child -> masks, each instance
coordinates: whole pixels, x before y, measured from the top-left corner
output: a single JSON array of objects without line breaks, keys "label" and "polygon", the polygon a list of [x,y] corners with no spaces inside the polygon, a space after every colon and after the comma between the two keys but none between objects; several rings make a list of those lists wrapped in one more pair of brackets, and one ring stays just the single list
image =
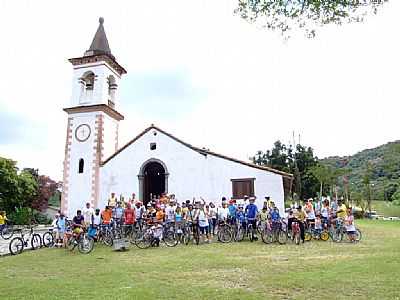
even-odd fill
[{"label": "child", "polygon": [[64,214],[61,213],[57,220],[56,224],[57,228],[56,243],[56,247],[63,247],[66,245],[65,241],[64,236],[66,229],[66,225],[65,218]]},{"label": "child", "polygon": [[153,238],[154,238],[152,242],[152,246],[157,247],[159,247],[160,240],[162,239],[163,229],[163,227],[159,221],[156,221],[154,225],[151,228],[151,229],[153,233]]},{"label": "child", "polygon": [[58,228],[57,222],[58,223],[59,218],[59,214],[56,214],[54,220],[53,220],[51,225],[51,229],[54,235],[56,240],[55,247],[56,247],[60,246],[58,244],[59,235]]},{"label": "child", "polygon": [[204,208],[204,205],[201,205],[201,206],[198,213],[198,219],[200,231],[200,233],[203,237],[205,234],[205,240],[204,240],[207,244],[209,241],[209,224],[207,215]]},{"label": "child", "polygon": [[317,234],[320,234],[322,231],[323,227],[322,226],[322,222],[321,217],[319,214],[316,216],[315,223],[315,230]]},{"label": "child", "polygon": [[354,222],[354,217],[352,212],[352,208],[349,208],[345,220],[345,226],[347,233],[349,237],[350,242],[356,242],[356,230]]},{"label": "child", "polygon": [[177,207],[175,213],[175,225],[176,231],[178,238],[179,243],[182,239],[183,230],[182,229],[182,224],[183,218],[182,211],[181,207]]}]

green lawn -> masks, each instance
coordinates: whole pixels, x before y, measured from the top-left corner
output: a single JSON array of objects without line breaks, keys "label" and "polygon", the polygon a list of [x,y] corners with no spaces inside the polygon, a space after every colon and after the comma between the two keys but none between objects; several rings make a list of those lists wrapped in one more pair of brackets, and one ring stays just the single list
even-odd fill
[{"label": "green lawn", "polygon": [[0,258],[2,274],[0,286],[4,299],[185,299],[377,299],[400,299],[399,281],[400,265],[400,222],[382,221],[359,221],[358,224],[364,234],[362,242],[358,244],[323,242],[314,241],[298,246],[290,244],[282,246],[247,242],[227,244],[218,243],[196,246],[178,246],[174,248],[161,247],[144,250],[133,248],[126,252],[114,252],[109,248],[99,246],[89,255],[69,252],[63,249],[46,249],[35,251],[28,251],[18,256]]},{"label": "green lawn", "polygon": [[380,215],[383,215],[387,217],[400,217],[400,206],[396,205],[394,205],[390,202],[382,201],[373,201],[372,204],[372,209],[378,211],[376,212]]}]

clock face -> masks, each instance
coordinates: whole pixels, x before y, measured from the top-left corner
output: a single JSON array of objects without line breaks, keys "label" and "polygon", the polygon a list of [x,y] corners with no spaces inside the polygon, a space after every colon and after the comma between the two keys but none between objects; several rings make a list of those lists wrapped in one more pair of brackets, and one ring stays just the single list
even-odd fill
[{"label": "clock face", "polygon": [[82,124],[78,126],[75,131],[75,136],[78,141],[83,142],[87,140],[90,136],[91,132],[90,126],[87,124]]}]

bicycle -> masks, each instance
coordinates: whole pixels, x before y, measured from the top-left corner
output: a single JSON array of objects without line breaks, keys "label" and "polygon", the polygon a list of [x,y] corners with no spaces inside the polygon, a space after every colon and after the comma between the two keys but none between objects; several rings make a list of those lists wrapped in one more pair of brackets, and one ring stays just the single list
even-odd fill
[{"label": "bicycle", "polygon": [[223,243],[227,243],[231,242],[233,238],[233,234],[231,226],[226,223],[226,221],[221,221],[218,225],[217,236],[219,241]]},{"label": "bicycle", "polygon": [[94,246],[94,239],[89,236],[85,230],[84,228],[83,231],[79,233],[73,233],[70,237],[67,242],[67,247],[71,252],[77,247],[78,247],[78,251],[83,254],[88,254],[93,250]]},{"label": "bicycle", "polygon": [[301,238],[300,235],[300,226],[299,221],[295,220],[293,220],[292,225],[292,238],[295,243],[295,244],[299,245],[300,243]]},{"label": "bicycle", "polygon": [[246,234],[249,238],[251,242],[256,241],[258,239],[256,235],[256,231],[257,229],[253,226],[253,222],[250,221],[250,219],[247,223],[247,229]]},{"label": "bicycle", "polygon": [[114,244],[113,243],[112,233],[108,224],[103,224],[99,225],[96,235],[96,239],[98,242],[102,242],[105,245],[110,247]]},{"label": "bicycle", "polygon": [[310,227],[305,230],[305,241],[311,241],[311,239],[317,240],[328,241],[330,236],[329,233],[326,229],[317,230],[319,229],[312,228]]},{"label": "bicycle", "polygon": [[198,225],[191,222],[185,222],[183,232],[183,241],[187,246],[192,239],[196,244],[197,245],[199,245],[200,241],[200,237]]},{"label": "bicycle", "polygon": [[267,244],[277,242],[282,245],[286,244],[288,236],[287,232],[283,229],[282,223],[280,221],[278,222],[271,222],[268,224],[266,224],[264,229],[262,232],[261,237],[263,242]]},{"label": "bicycle", "polygon": [[[333,228],[333,226],[331,226],[331,230],[330,234],[333,241],[337,243],[342,242],[344,237],[346,237],[349,242],[350,238],[345,226],[343,220],[337,220],[336,224],[336,228]],[[356,228],[354,240],[355,242],[359,242],[362,238],[362,234],[360,229]]]},{"label": "bicycle", "polygon": [[15,229],[14,231],[15,233],[20,232],[21,236],[22,237],[14,237],[10,242],[9,246],[9,250],[12,255],[16,255],[22,253],[23,250],[28,247],[28,242],[30,242],[31,248],[32,250],[36,250],[42,246],[42,242],[40,234],[34,233],[33,227],[29,227],[29,230],[27,234],[23,233],[23,229]]},{"label": "bicycle", "polygon": [[237,220],[235,225],[233,228],[233,240],[237,242],[238,242],[242,241],[247,234],[246,232],[247,228],[246,223],[245,221],[241,222],[238,220]]},{"label": "bicycle", "polygon": [[[154,232],[152,228],[147,228],[144,225],[143,230],[138,235],[135,241],[136,246],[141,249],[145,249],[150,247],[151,246],[155,246],[158,239],[154,237]],[[173,232],[169,231],[166,231],[166,235],[163,234],[159,242],[163,242],[165,244],[169,247],[175,247],[178,243]],[[164,232],[164,227],[163,230]]]},{"label": "bicycle", "polygon": [[3,226],[3,227],[0,232],[1,237],[5,240],[6,240],[10,239],[13,235],[14,233],[13,224],[11,222],[7,221],[6,222]]}]

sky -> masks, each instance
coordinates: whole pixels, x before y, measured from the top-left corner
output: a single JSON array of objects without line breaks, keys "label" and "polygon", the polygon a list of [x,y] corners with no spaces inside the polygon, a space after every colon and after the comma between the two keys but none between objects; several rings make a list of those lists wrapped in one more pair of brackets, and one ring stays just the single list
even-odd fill
[{"label": "sky", "polygon": [[246,22],[233,14],[236,0],[181,1],[111,1],[76,1],[0,1],[0,147],[0,156],[17,160],[19,168],[28,167],[39,168],[40,173],[61,180],[66,133],[67,115],[62,109],[71,105],[72,67],[67,58],[82,56],[89,47],[101,16],[105,19],[104,25],[112,53],[127,72],[119,86],[120,98],[117,103],[118,110],[126,117],[120,124],[120,145],[123,145],[147,127],[154,124],[191,144],[240,159],[246,160],[260,150],[270,149],[277,139],[288,144],[292,139],[292,131],[302,144],[313,147],[317,156],[348,155],[392,141],[400,139],[398,119],[400,108],[400,34],[399,1],[392,0],[375,16],[369,17],[364,23],[320,28],[315,39],[308,39],[298,33],[287,42],[277,34]]}]

